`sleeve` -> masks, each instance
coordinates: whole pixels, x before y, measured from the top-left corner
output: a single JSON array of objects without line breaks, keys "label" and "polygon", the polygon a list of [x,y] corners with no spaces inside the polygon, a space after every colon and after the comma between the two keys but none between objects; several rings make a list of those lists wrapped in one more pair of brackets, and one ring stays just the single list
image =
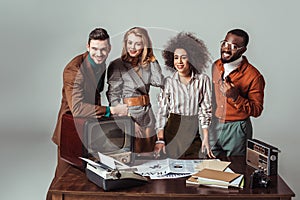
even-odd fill
[{"label": "sleeve", "polygon": [[74,117],[94,117],[98,115],[102,116],[103,115],[104,115],[106,111],[106,107],[93,104],[87,103],[85,99],[84,82],[85,81],[82,71],[75,66],[67,66],[64,71],[63,74],[63,78],[64,90],[66,97],[67,103]]},{"label": "sleeve", "polygon": [[212,113],[212,94],[210,80],[208,76],[204,76],[202,87],[202,97],[199,106],[199,114],[198,112],[200,123],[202,128],[207,128],[209,127],[211,123]]},{"label": "sleeve", "polygon": [[155,128],[157,132],[160,130],[164,129],[165,125],[166,125],[169,114],[170,108],[170,100],[171,88],[169,83],[168,82],[168,77],[165,81],[165,86],[161,91],[159,95],[158,101],[158,105],[157,118]]},{"label": "sleeve", "polygon": [[263,110],[264,91],[265,85],[265,81],[262,75],[261,74],[255,78],[251,83],[248,92],[248,96],[247,98],[243,98],[240,94],[234,102],[232,99],[228,98],[228,103],[229,103],[238,109],[238,110],[248,114],[250,116],[256,117],[260,116]]},{"label": "sleeve", "polygon": [[113,62],[108,66],[107,77],[108,89],[106,93],[108,101],[109,101],[109,105],[114,106],[120,103],[121,103],[123,87],[123,83],[122,74],[120,68],[121,63],[119,62]]},{"label": "sleeve", "polygon": [[151,72],[151,84],[152,86],[159,87],[163,88],[164,84],[163,85],[164,80],[164,76],[163,76],[161,68],[158,62],[156,60],[155,62],[151,62],[150,64]]}]

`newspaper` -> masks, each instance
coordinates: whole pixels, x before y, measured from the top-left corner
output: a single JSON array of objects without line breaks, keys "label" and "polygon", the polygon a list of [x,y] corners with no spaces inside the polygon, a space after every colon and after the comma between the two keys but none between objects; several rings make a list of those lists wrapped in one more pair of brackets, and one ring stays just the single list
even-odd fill
[{"label": "newspaper", "polygon": [[135,166],[133,167],[137,169],[136,173],[137,173],[143,176],[149,176],[151,180],[152,179],[171,179],[189,176],[195,173],[196,173],[195,167],[203,160],[184,160],[174,159],[166,158],[168,159],[158,160],[152,160],[140,165]]}]

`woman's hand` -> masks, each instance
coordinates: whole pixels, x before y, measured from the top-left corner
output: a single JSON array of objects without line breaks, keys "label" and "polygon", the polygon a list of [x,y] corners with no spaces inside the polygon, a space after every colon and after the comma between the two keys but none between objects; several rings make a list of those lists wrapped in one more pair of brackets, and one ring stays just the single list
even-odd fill
[{"label": "woman's hand", "polygon": [[154,152],[154,157],[156,158],[160,157],[161,150],[164,154],[166,154],[165,145],[164,143],[157,143],[156,145],[155,143]]},{"label": "woman's hand", "polygon": [[202,142],[201,151],[203,153],[207,152],[207,156],[210,158],[216,158],[214,154],[212,152],[210,148],[209,141],[208,133],[208,129],[202,129],[203,134],[203,138]]},{"label": "woman's hand", "polygon": [[216,158],[216,157],[213,153],[210,148],[210,145],[209,144],[205,144],[203,141],[205,140],[202,141],[201,153],[205,154],[210,158]]}]

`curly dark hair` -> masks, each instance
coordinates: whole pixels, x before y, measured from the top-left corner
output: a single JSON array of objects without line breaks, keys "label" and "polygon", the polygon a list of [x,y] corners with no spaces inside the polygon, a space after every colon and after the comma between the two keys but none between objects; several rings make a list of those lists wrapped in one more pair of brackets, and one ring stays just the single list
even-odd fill
[{"label": "curly dark hair", "polygon": [[171,68],[175,69],[174,64],[174,51],[179,48],[183,49],[187,52],[190,66],[192,71],[195,73],[201,73],[205,71],[205,68],[208,68],[208,65],[211,60],[210,53],[209,53],[207,48],[203,41],[198,38],[193,34],[189,32],[181,32],[169,40],[165,46],[165,48],[162,53],[162,55],[165,61],[165,65]]}]

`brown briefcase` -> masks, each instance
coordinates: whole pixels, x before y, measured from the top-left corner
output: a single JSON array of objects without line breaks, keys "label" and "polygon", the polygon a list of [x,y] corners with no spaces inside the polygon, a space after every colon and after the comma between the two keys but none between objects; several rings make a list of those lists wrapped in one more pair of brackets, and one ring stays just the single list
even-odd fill
[{"label": "brown briefcase", "polygon": [[[61,138],[60,154],[62,159],[63,159],[67,162],[81,169],[82,170],[84,170],[85,166],[85,162],[78,157],[86,157],[87,155],[87,151],[84,145],[83,146],[83,141],[84,129],[87,122],[87,118],[75,118],[75,120],[71,114],[64,114],[62,117]],[[76,122],[76,127],[75,125]]]}]

